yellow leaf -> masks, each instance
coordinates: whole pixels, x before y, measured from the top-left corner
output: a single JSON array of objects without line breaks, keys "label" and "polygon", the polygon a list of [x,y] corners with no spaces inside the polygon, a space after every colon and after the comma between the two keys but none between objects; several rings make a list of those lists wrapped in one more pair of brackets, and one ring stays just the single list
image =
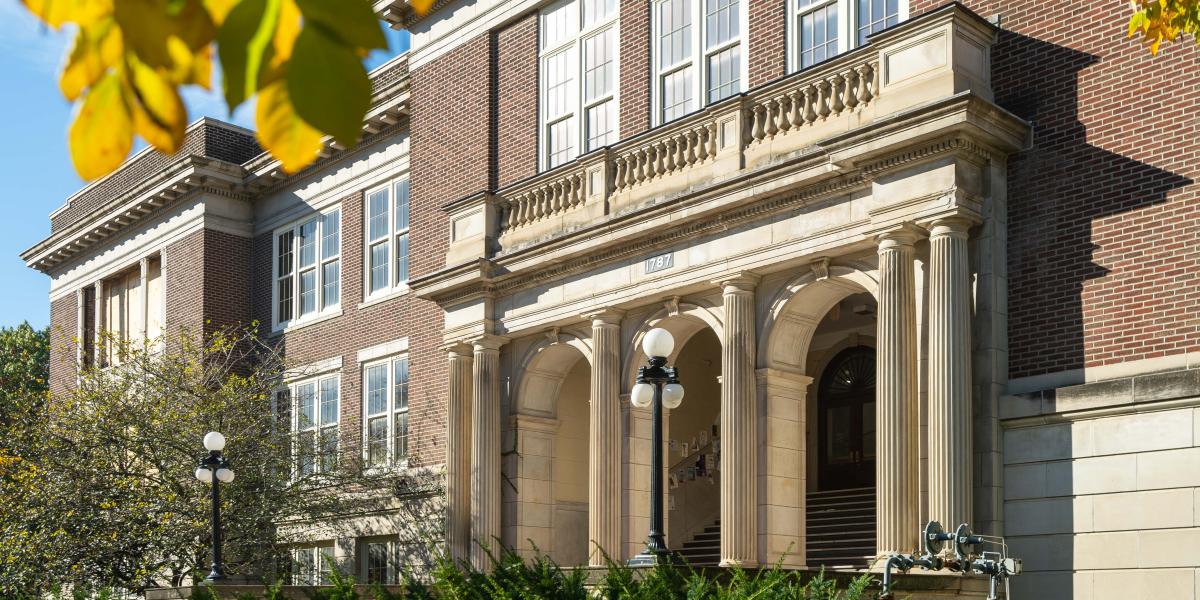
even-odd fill
[{"label": "yellow leaf", "polygon": [[68,139],[73,164],[82,179],[91,180],[108,174],[120,165],[130,151],[132,144],[132,124],[129,110],[122,93],[120,78],[115,72],[110,72],[88,91],[81,104],[70,127]]},{"label": "yellow leaf", "polygon": [[269,153],[280,161],[285,172],[294,173],[310,164],[316,159],[322,144],[322,133],[303,121],[296,113],[288,95],[286,82],[281,79],[259,90],[256,111],[257,139]]},{"label": "yellow leaf", "polygon": [[22,0],[27,9],[54,28],[58,28],[66,22],[72,22],[82,27],[92,24],[96,20],[112,12],[112,0]]},{"label": "yellow leaf", "polygon": [[205,89],[211,89],[212,65],[212,50],[211,46],[206,46],[194,54],[194,58],[192,65],[191,73],[186,81],[182,81],[179,83],[190,83],[201,86]]},{"label": "yellow leaf", "polygon": [[431,8],[435,0],[411,0],[411,4],[418,13],[423,15],[427,13]]},{"label": "yellow leaf", "polygon": [[110,48],[113,44],[120,44],[120,37],[112,25],[112,21],[108,20],[86,28],[82,28],[78,31],[59,80],[60,89],[67,100],[74,101],[82,94],[85,89],[93,84],[116,62]]},{"label": "yellow leaf", "polygon": [[131,97],[129,102],[136,132],[159,150],[166,153],[174,153],[182,143],[186,127],[187,117],[186,109],[176,87],[159,72],[131,58],[127,80]]},{"label": "yellow leaf", "polygon": [[273,72],[280,67],[290,59],[296,40],[302,28],[302,19],[300,11],[294,0],[281,0],[279,14],[276,31],[273,42],[273,56],[270,64]]},{"label": "yellow leaf", "polygon": [[240,0],[204,0],[204,4],[215,26],[220,27],[224,21],[225,17],[229,12]]}]

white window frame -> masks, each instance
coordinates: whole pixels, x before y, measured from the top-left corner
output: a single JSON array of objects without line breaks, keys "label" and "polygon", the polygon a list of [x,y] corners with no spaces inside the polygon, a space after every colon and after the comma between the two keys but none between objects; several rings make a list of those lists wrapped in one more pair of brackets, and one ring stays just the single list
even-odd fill
[{"label": "white window frame", "polygon": [[[340,203],[274,230],[272,234],[272,271],[271,290],[273,331],[279,331],[340,313],[343,287],[341,263],[344,228]],[[301,316],[300,279],[301,274],[300,259],[300,229],[310,222],[316,222],[314,249],[315,258],[313,266],[304,270],[315,270],[315,311]],[[280,250],[280,237],[288,232],[292,233],[291,246],[291,264],[292,292],[291,305],[292,315],[288,320],[281,319],[280,308],[280,282],[286,276],[280,274],[279,264]],[[325,219],[333,213],[338,213],[338,242],[336,255],[326,256],[322,253],[325,234]],[[325,266],[334,262],[338,263],[338,302],[326,304],[324,296],[325,279],[324,270]]]},{"label": "white window frame", "polygon": [[[291,552],[292,566],[289,578],[291,585],[314,586],[330,584],[330,576],[337,560],[334,555],[335,547],[331,542],[326,545],[320,544],[293,548]],[[300,563],[300,558],[302,554],[310,556],[312,560],[312,573],[299,573],[297,568]]]},{"label": "white window frame", "polygon": [[[408,173],[368,189],[363,197],[363,298],[365,302],[408,292],[411,275],[412,240],[411,233],[411,182]],[[370,230],[371,222],[370,208],[371,196],[382,191],[387,194],[387,231],[383,237],[372,239]],[[371,288],[372,265],[371,249],[380,244],[387,244],[388,284],[377,290]],[[405,182],[408,186],[408,209],[409,219],[406,227],[398,228],[396,221],[398,195],[396,189]],[[397,262],[397,250],[401,236],[407,240],[407,274],[401,280]]]},{"label": "white window frame", "polygon": [[[318,475],[328,470],[321,460],[320,447],[325,436],[332,430],[336,434],[337,446],[336,454],[340,454],[341,435],[340,428],[341,380],[338,371],[290,381],[287,385],[289,408],[290,432],[292,443],[292,464],[293,476],[297,479],[307,476]],[[313,399],[316,422],[312,424],[302,427],[300,421],[299,401],[300,402],[299,388],[309,384],[313,385],[314,394]],[[300,465],[301,455],[298,451],[302,435],[311,431],[314,435],[313,443],[314,461],[312,474],[300,474]],[[336,413],[331,422],[323,422],[321,407],[321,383],[333,380],[333,388],[337,394],[335,405]],[[278,392],[274,398],[278,398]]]},{"label": "white window frame", "polygon": [[[399,559],[400,544],[394,535],[383,538],[363,538],[358,541],[360,563],[359,576],[364,584],[378,583],[382,585],[399,585],[401,572]],[[370,560],[369,547],[375,544],[379,544],[385,546],[386,560],[386,565],[383,582],[372,582],[369,577],[370,567]]]},{"label": "white window frame", "polygon": [[[538,83],[538,171],[550,170],[549,128],[553,125],[571,118],[575,118],[575,154],[559,164],[565,164],[605,146],[587,150],[588,135],[586,117],[588,109],[611,101],[613,106],[611,129],[612,143],[620,139],[620,10],[620,1],[616,1],[612,16],[584,28],[583,0],[560,0],[545,7],[539,12],[538,43],[539,60]],[[611,90],[609,94],[589,101],[585,98],[584,41],[608,31],[612,31],[613,45]],[[575,103],[567,113],[548,119],[547,100],[548,90],[546,86],[547,63],[549,59],[573,49],[575,53],[574,70]],[[544,18],[547,14],[567,5],[574,5],[574,13],[577,19],[575,32],[557,45],[546,47],[546,30]]]},{"label": "white window frame", "polygon": [[[801,29],[799,25],[801,16],[830,5],[837,5],[839,23],[837,29],[838,40],[837,53],[839,55],[858,47],[858,0],[816,0],[805,6],[801,6],[802,0],[787,0],[787,18],[786,22],[787,42],[787,73],[793,73],[801,70],[800,49],[800,37]],[[897,0],[898,6],[897,24],[909,18],[909,0]],[[804,68],[810,68],[822,63],[818,63]]]},{"label": "white window frame", "polygon": [[[411,395],[408,384],[411,380],[411,364],[409,354],[403,353],[363,363],[361,367],[362,411],[361,428],[363,456],[364,463],[370,468],[404,468],[408,466],[411,444],[411,422],[406,420],[406,450],[403,456],[396,456],[395,441],[396,437],[395,422],[398,414],[410,415]],[[372,464],[370,460],[370,448],[369,427],[371,420],[381,414],[385,415],[387,424],[387,443],[386,458],[382,464]],[[370,388],[367,377],[370,368],[383,366],[386,373],[385,386],[387,393],[387,402],[383,413],[371,413],[369,407]],[[406,363],[405,404],[402,408],[397,406],[395,372],[398,361]]]},{"label": "white window frame", "polygon": [[[652,126],[658,126],[681,119],[710,105],[727,99],[748,89],[749,72],[748,39],[749,15],[748,6],[751,0],[739,0],[737,9],[739,21],[738,35],[712,48],[707,48],[707,0],[685,0],[692,12],[692,35],[689,58],[663,69],[660,58],[661,49],[660,38],[662,30],[661,15],[659,7],[665,0],[655,0],[650,4],[651,18],[651,109]],[[735,46],[740,47],[739,84],[737,92],[715,102],[708,102],[708,59]],[[693,107],[682,115],[670,121],[664,120],[662,78],[690,66],[694,69],[691,86]]]}]

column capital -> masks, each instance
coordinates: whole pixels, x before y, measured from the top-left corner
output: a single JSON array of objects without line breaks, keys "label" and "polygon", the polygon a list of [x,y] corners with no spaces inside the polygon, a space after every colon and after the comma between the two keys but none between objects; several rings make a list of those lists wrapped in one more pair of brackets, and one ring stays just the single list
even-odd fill
[{"label": "column capital", "polygon": [[929,233],[931,239],[946,237],[960,238],[964,239],[968,237],[970,228],[980,221],[964,215],[953,214],[936,218],[924,224]]},{"label": "column capital", "polygon": [[761,278],[759,275],[749,272],[735,272],[713,280],[712,283],[719,285],[722,289],[724,294],[750,293],[754,290]]},{"label": "column capital", "polygon": [[458,341],[448,342],[441,345],[440,349],[448,353],[450,358],[459,357],[470,357],[472,353],[472,345],[466,341],[460,340]]},{"label": "column capital", "polygon": [[602,326],[619,326],[626,312],[624,310],[612,308],[601,309],[585,313],[580,316],[590,321],[593,327]]},{"label": "column capital", "polygon": [[492,351],[497,351],[505,344],[509,342],[511,338],[492,334],[484,334],[473,338],[468,341],[473,347],[476,352],[489,350]]},{"label": "column capital", "polygon": [[891,228],[876,232],[875,237],[879,251],[896,248],[911,247],[918,241],[926,236],[926,232],[923,228],[911,223],[903,223]]}]

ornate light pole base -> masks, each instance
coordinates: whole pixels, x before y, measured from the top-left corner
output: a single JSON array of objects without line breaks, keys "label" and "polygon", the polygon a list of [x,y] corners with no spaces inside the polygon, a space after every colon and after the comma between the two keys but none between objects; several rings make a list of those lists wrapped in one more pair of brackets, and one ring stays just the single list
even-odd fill
[{"label": "ornate light pole base", "polygon": [[653,551],[648,548],[641,553],[637,555],[628,561],[627,566],[632,567],[653,567],[662,564],[682,564],[683,561],[679,555],[674,552],[664,548],[660,551]]}]

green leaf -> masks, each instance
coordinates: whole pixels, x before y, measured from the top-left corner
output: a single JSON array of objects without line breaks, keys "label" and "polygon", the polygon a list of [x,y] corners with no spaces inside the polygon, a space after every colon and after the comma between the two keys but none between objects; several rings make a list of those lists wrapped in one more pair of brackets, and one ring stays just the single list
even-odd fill
[{"label": "green leaf", "polygon": [[353,49],[341,44],[323,28],[313,23],[307,23],[297,38],[287,72],[288,94],[299,116],[314,127],[332,136],[345,146],[355,145],[361,133],[363,119],[370,103],[371,87],[367,74],[359,58]]},{"label": "green leaf", "polygon": [[224,76],[223,81],[226,102],[231,113],[258,89],[259,72],[269,53],[279,13],[280,0],[242,0],[227,14],[217,35],[219,56]]},{"label": "green leaf", "polygon": [[361,0],[295,0],[306,22],[318,23],[345,44],[354,48],[368,49],[387,48],[387,42],[382,32],[379,20],[368,2]]}]

